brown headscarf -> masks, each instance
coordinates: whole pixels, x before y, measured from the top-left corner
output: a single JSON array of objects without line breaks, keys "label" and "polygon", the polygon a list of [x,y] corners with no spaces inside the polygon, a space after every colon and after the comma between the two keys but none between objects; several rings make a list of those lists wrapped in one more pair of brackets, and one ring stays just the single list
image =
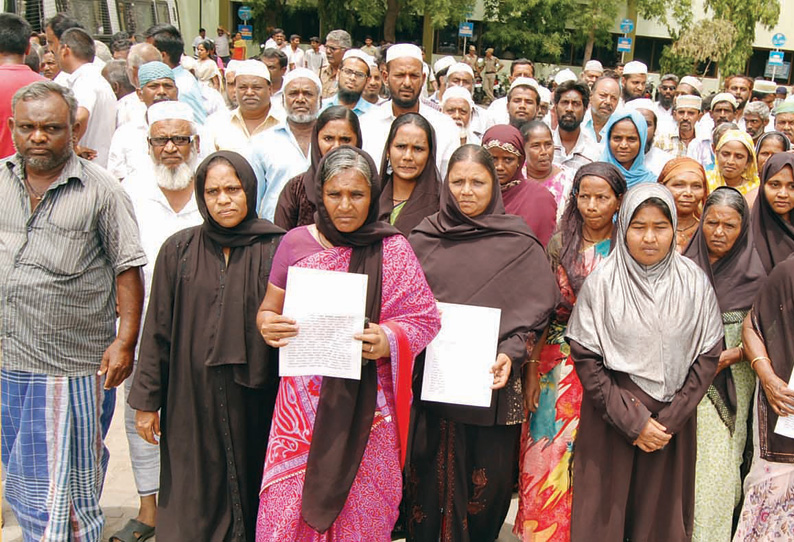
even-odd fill
[{"label": "brown headscarf", "polygon": [[775,266],[786,259],[794,252],[794,224],[792,224],[791,219],[787,222],[773,209],[767,200],[764,190],[766,182],[785,167],[789,167],[794,173],[794,154],[787,152],[782,152],[774,155],[768,159],[762,171],[758,197],[752,211],[753,233],[757,250],[767,272],[770,273]]},{"label": "brown headscarf", "polygon": [[439,207],[441,184],[441,179],[436,166],[436,153],[437,145],[435,131],[426,119],[417,113],[407,113],[395,119],[392,124],[383,152],[380,171],[384,174],[384,184],[380,199],[380,220],[388,222],[394,207],[392,174],[386,172],[390,170],[389,157],[389,149],[398,129],[408,124],[413,124],[425,130],[428,135],[429,155],[425,167],[415,182],[415,186],[409,198],[404,204],[394,224],[396,228],[406,236],[426,217],[436,213]]},{"label": "brown headscarf", "polygon": [[[270,263],[262,261],[262,252],[255,250],[245,250],[249,246],[275,236],[280,236],[285,232],[267,220],[259,219],[256,212],[257,184],[255,175],[248,161],[237,153],[230,151],[219,151],[208,156],[199,166],[196,173],[195,192],[198,209],[204,220],[197,250],[191,252],[191,260],[186,264],[195,271],[191,276],[197,288],[212,292],[217,290],[217,259],[209,256],[224,247],[231,247],[227,268],[226,301],[221,307],[221,313],[213,347],[206,362],[207,366],[235,365],[234,379],[238,384],[249,387],[259,387],[268,378],[263,372],[266,368],[264,363],[250,363],[266,359],[268,348],[262,338],[255,321],[259,305],[266,292],[258,287],[260,271]],[[207,172],[211,163],[218,158],[228,161],[234,169],[242,185],[247,201],[247,214],[244,220],[233,228],[226,228],[217,223],[210,215],[204,197]],[[206,244],[217,245],[212,248]]]},{"label": "brown headscarf", "polygon": [[698,211],[695,216],[700,217],[707,198],[709,194],[707,178],[706,173],[702,165],[694,159],[687,157],[677,157],[667,162],[661,171],[658,178],[658,182],[666,185],[669,180],[675,175],[684,171],[692,172],[700,176],[704,187],[704,195],[700,204]]},{"label": "brown headscarf", "polygon": [[[319,132],[330,122],[336,120],[344,120],[348,122],[356,133],[357,141],[355,147],[361,148],[363,141],[358,118],[354,113],[343,106],[331,106],[320,113],[311,135],[310,154],[310,164],[308,170],[289,180],[279,197],[274,218],[274,223],[287,230],[299,226],[313,223],[313,216],[316,209],[316,198],[314,186],[318,164],[322,158],[319,143]],[[301,204],[309,208],[305,210]],[[305,201],[300,195],[305,195]]]},{"label": "brown headscarf", "polygon": [[[736,201],[742,203],[742,221],[740,233],[729,252],[712,265],[709,260],[709,254],[702,222],[683,254],[695,262],[705,272],[714,288],[721,313],[733,311],[747,311],[752,305],[755,297],[767,274],[753,243],[749,212],[744,196],[735,188],[724,186],[716,189],[707,200],[703,212],[704,218],[710,207],[719,203],[725,191],[732,191],[737,196]],[[717,407],[717,411],[726,427],[733,433],[737,406],[735,387],[730,370],[722,370],[715,376],[712,385],[718,396],[713,398],[711,390],[706,394]],[[727,412],[723,412],[722,405],[727,408]]]},{"label": "brown headscarf", "polygon": [[450,159],[449,172],[458,163],[470,161],[483,165],[489,170],[493,184],[491,199],[485,211],[476,217],[469,217],[462,211],[449,187],[449,173],[441,191],[441,211],[421,222],[409,238],[434,293],[439,300],[445,302],[501,308],[501,318],[498,351],[509,356],[513,362],[510,380],[505,388],[495,392],[491,407],[487,409],[434,403],[434,409],[447,418],[475,425],[505,424],[509,412],[508,393],[520,380],[519,370],[527,356],[526,344],[530,331],[542,331],[558,301],[559,291],[541,245],[522,218],[505,213],[495,169],[489,153],[479,146],[465,145],[456,150]]},{"label": "brown headscarf", "polygon": [[[322,384],[308,459],[302,499],[302,516],[310,526],[322,534],[329,529],[343,508],[363,457],[375,412],[377,395],[377,378],[376,363],[368,362],[362,367],[361,380],[324,377]],[[400,234],[394,227],[378,220],[379,212],[380,181],[375,164],[366,152],[354,147],[342,146],[329,152],[318,164],[313,189],[318,196],[322,194],[324,166],[327,160],[343,149],[350,149],[366,159],[371,172],[371,201],[368,215],[363,225],[356,232],[344,233],[337,230],[328,214],[321,197],[317,197],[317,211],[314,219],[318,229],[334,246],[353,247],[348,272],[368,275],[366,314],[370,321],[376,323],[380,321],[382,282],[382,239]]]},{"label": "brown headscarf", "polygon": [[[775,375],[788,383],[794,366],[794,289],[794,255],[775,266],[754,302],[752,310],[752,320],[755,331],[760,335],[765,344]],[[764,391],[758,393],[760,456],[766,460],[783,463],[794,463],[794,440],[774,433],[778,418],[768,403]]]}]

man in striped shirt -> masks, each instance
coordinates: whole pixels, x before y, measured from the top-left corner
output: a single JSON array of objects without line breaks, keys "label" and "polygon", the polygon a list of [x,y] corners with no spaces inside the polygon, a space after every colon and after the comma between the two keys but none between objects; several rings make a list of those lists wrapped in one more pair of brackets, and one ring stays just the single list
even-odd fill
[{"label": "man in striped shirt", "polygon": [[13,116],[9,124],[17,154],[0,161],[0,197],[5,205],[0,217],[0,307],[2,350],[2,458],[6,475],[5,495],[28,540],[56,541],[71,540],[100,541],[104,522],[99,502],[108,456],[103,444],[115,403],[115,388],[130,375],[140,322],[143,292],[140,268],[146,263],[130,201],[120,184],[104,169],[76,156],[72,147],[73,134],[78,130],[77,105],[73,92],[51,81],[33,83],[17,91],[12,102]]}]

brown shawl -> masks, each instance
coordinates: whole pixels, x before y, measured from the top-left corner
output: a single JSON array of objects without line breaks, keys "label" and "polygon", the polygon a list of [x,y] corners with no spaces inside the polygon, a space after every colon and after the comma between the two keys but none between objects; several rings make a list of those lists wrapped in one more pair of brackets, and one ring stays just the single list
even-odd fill
[{"label": "brown shawl", "polygon": [[787,152],[780,152],[767,159],[760,177],[761,182],[757,199],[753,209],[752,216],[754,239],[758,253],[768,274],[779,263],[783,261],[794,252],[794,224],[790,221],[786,221],[778,214],[774,210],[765,197],[764,188],[767,181],[785,167],[790,167],[794,172],[794,154]]}]

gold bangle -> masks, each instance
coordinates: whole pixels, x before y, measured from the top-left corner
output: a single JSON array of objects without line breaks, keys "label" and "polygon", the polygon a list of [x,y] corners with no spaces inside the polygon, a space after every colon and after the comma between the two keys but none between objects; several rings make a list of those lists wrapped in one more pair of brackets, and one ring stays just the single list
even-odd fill
[{"label": "gold bangle", "polygon": [[538,364],[540,363],[540,360],[538,359],[529,359],[529,363],[533,363]]},{"label": "gold bangle", "polygon": [[764,359],[770,362],[771,364],[771,359],[766,356],[761,356],[754,358],[750,363],[751,369],[754,370],[755,364],[759,361]]}]

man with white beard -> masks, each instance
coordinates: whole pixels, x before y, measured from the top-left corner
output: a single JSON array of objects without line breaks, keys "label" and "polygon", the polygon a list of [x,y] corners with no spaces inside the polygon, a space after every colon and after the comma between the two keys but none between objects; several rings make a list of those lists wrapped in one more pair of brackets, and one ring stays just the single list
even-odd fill
[{"label": "man with white beard", "polygon": [[[194,173],[198,164],[199,137],[193,118],[193,111],[187,104],[176,101],[161,101],[148,108],[148,144],[151,169],[143,169],[124,180],[122,186],[130,197],[138,223],[141,241],[148,262],[143,268],[145,286],[143,312],[145,316],[149,300],[154,264],[162,244],[177,231],[200,224],[203,220],[196,204],[194,192]],[[134,410],[125,402],[125,425],[133,473],[140,500],[140,508],[137,518],[129,522],[125,528],[140,535],[146,534],[155,527],[160,467],[159,448],[143,440],[136,432]],[[125,395],[129,395],[133,380],[132,376],[125,380]]]},{"label": "man with white beard", "polygon": [[311,148],[311,137],[321,105],[322,84],[319,77],[312,71],[306,68],[296,68],[285,76],[283,86],[283,99],[287,117],[286,121],[266,131],[251,138],[246,157],[250,163],[257,178],[257,208],[259,217],[272,221],[280,193],[289,180],[296,175],[307,170],[310,164]]}]

